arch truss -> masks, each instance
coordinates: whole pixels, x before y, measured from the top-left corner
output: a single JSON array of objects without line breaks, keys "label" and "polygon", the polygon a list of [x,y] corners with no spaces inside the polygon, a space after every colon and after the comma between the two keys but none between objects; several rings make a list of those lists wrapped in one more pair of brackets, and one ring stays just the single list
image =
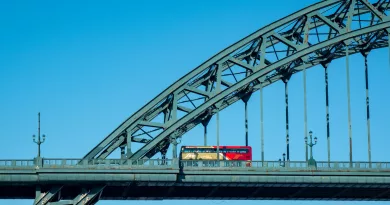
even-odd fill
[{"label": "arch truss", "polygon": [[[365,55],[371,50],[388,46],[388,36],[390,24],[388,16],[390,0],[325,0],[310,6],[269,25],[253,33],[217,54],[177,81],[126,120],[86,155],[83,159],[103,159],[109,156],[115,149],[121,149],[122,156],[131,159],[149,159],[159,152],[165,154],[167,149],[171,144],[176,145],[176,140],[188,131],[200,123],[207,124],[211,117],[219,111],[238,101],[246,98],[258,90],[280,80],[286,81],[294,74],[308,68],[318,65],[326,67],[335,59],[343,57],[347,54],[363,53]],[[142,143],[141,148],[136,150],[131,149],[133,143]]]}]

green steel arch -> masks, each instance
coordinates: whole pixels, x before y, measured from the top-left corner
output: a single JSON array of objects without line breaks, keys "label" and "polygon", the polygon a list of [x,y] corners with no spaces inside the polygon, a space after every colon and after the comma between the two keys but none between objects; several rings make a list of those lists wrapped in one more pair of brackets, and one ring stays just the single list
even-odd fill
[{"label": "green steel arch", "polygon": [[[181,78],[132,115],[87,154],[83,159],[103,159],[109,156],[114,150],[121,148],[123,156],[130,159],[147,159],[152,157],[158,152],[165,152],[170,144],[175,144],[176,139],[200,123],[207,123],[212,115],[264,87],[280,80],[287,81],[293,74],[317,65],[327,66],[332,60],[343,57],[347,54],[361,53],[366,54],[371,50],[388,46],[388,37],[390,22],[387,13],[389,9],[389,0],[370,1],[366,0],[324,0],[301,10],[269,25],[253,33],[220,52]],[[143,143],[142,147],[136,151],[131,149],[131,143]]]}]

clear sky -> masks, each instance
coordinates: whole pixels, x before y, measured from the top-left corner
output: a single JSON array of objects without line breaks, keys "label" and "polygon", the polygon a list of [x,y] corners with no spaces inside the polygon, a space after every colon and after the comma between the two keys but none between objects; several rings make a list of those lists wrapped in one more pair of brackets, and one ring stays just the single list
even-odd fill
[{"label": "clear sky", "polygon": [[[43,1],[16,1],[0,1],[0,131],[0,159],[32,159],[36,154],[36,146],[32,141],[32,135],[37,133],[37,113],[41,111],[41,123],[42,133],[48,136],[42,147],[43,158],[81,158],[124,120],[175,81],[219,51],[258,29],[317,1],[311,0],[293,1],[289,0],[271,1],[256,0],[176,1]],[[390,77],[387,48],[373,52],[369,55],[372,120],[372,157],[374,161],[388,161],[388,133],[390,110],[390,100],[387,82]],[[345,73],[345,58],[332,63],[330,67],[331,156],[332,160],[348,160],[347,103]],[[265,144],[265,160],[278,160],[285,151],[284,85],[280,81],[264,90]],[[357,55],[351,57],[351,78],[354,160],[367,161],[367,135],[365,116],[365,96],[363,58]],[[316,160],[326,160],[325,102],[323,68],[317,67],[308,70],[308,126],[319,139],[319,144],[313,148]],[[290,112],[291,160],[304,160],[304,143],[302,74],[292,76],[290,87]],[[241,101],[221,112],[221,145],[244,145],[244,107]],[[259,93],[252,95],[249,105],[249,122],[250,142],[255,160],[260,159],[259,114]],[[182,145],[201,145],[203,141],[202,127],[196,127],[184,136]],[[313,202],[289,201],[247,201],[248,204],[262,203],[271,204],[312,204]],[[0,204],[18,205],[31,204],[33,200],[0,200]],[[180,204],[184,201],[145,201],[141,204],[156,205]],[[215,144],[215,123],[213,119],[209,125],[209,144]],[[100,201],[101,205],[140,203],[132,201]],[[241,201],[201,201],[205,204],[239,204]],[[357,202],[315,202],[317,204],[351,204]],[[384,204],[381,202],[364,202],[364,204]],[[197,201],[188,201],[188,205],[200,203]],[[112,158],[120,157],[115,152]]]}]

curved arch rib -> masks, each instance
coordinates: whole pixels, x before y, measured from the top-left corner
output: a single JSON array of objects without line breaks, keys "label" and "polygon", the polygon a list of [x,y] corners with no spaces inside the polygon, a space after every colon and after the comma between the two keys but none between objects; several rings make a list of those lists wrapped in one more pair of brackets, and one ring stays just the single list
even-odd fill
[{"label": "curved arch rib", "polygon": [[[319,64],[326,65],[334,59],[343,57],[347,45],[349,45],[349,53],[355,53],[387,46],[387,29],[390,25],[384,12],[388,10],[389,2],[384,0],[371,4],[365,0],[354,1],[338,0],[326,0],[308,7],[259,30],[219,53],[191,72],[176,82],[125,121],[99,144],[86,155],[83,159],[105,158],[118,147],[129,146],[131,141],[146,144],[133,154],[128,150],[127,157],[132,159],[149,158],[159,151],[167,148],[172,140],[179,137],[192,128],[214,114],[217,108],[221,110],[240,99],[247,94],[256,91],[261,83],[263,87],[277,81],[283,77],[298,72],[304,67],[308,68]],[[350,11],[356,17],[362,18],[370,13],[372,17],[370,23],[365,27],[361,25],[361,21],[350,29],[345,24],[345,16]],[[181,101],[191,104],[195,109],[179,105]],[[194,104],[195,100],[188,95],[197,96],[202,104]],[[235,81],[231,82],[223,77],[228,75],[233,76]],[[156,118],[162,113],[164,120],[156,123]],[[179,111],[188,113],[181,117],[177,116]],[[159,131],[155,136],[150,135],[152,131]],[[143,134],[150,138],[136,138]],[[240,74],[245,76],[238,79],[235,77]],[[151,131],[145,131],[145,128],[155,128]]]},{"label": "curved arch rib", "polygon": [[[234,92],[238,92],[244,89],[259,78],[263,77],[277,68],[287,64],[294,60],[298,58],[302,58],[328,44],[335,45],[341,41],[341,42],[360,35],[365,34],[371,33],[380,29],[385,29],[390,27],[390,22],[386,22],[378,25],[359,30],[349,33],[347,33],[331,40],[319,44],[302,50],[293,55],[265,68],[258,71],[254,73],[250,76],[231,87],[218,94],[209,100],[207,104],[206,103],[199,107],[187,116],[178,121],[164,132],[154,139],[154,141],[161,141],[168,135],[176,130],[180,130],[181,126],[189,123],[196,123],[197,116],[203,113],[208,108],[213,106],[218,103],[222,103],[219,108],[220,110],[226,107],[231,104],[226,98],[229,94]],[[133,159],[143,158],[147,158],[149,153],[157,144],[149,143],[140,150],[133,155]],[[300,71],[304,66],[309,67],[313,66],[309,64],[303,64],[297,67]],[[253,91],[259,87],[255,83],[252,87]],[[240,99],[241,96],[233,96],[237,98],[235,99]]]}]

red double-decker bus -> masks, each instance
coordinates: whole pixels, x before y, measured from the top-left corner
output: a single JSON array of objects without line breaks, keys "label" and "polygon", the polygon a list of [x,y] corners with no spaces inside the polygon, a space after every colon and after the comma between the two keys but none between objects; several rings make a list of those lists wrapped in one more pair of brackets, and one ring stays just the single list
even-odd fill
[{"label": "red double-decker bus", "polygon": [[[182,146],[181,149],[180,159],[183,160],[217,160],[217,146]],[[250,146],[219,146],[219,159],[221,160],[244,161],[251,161],[252,159],[252,150]]]}]

